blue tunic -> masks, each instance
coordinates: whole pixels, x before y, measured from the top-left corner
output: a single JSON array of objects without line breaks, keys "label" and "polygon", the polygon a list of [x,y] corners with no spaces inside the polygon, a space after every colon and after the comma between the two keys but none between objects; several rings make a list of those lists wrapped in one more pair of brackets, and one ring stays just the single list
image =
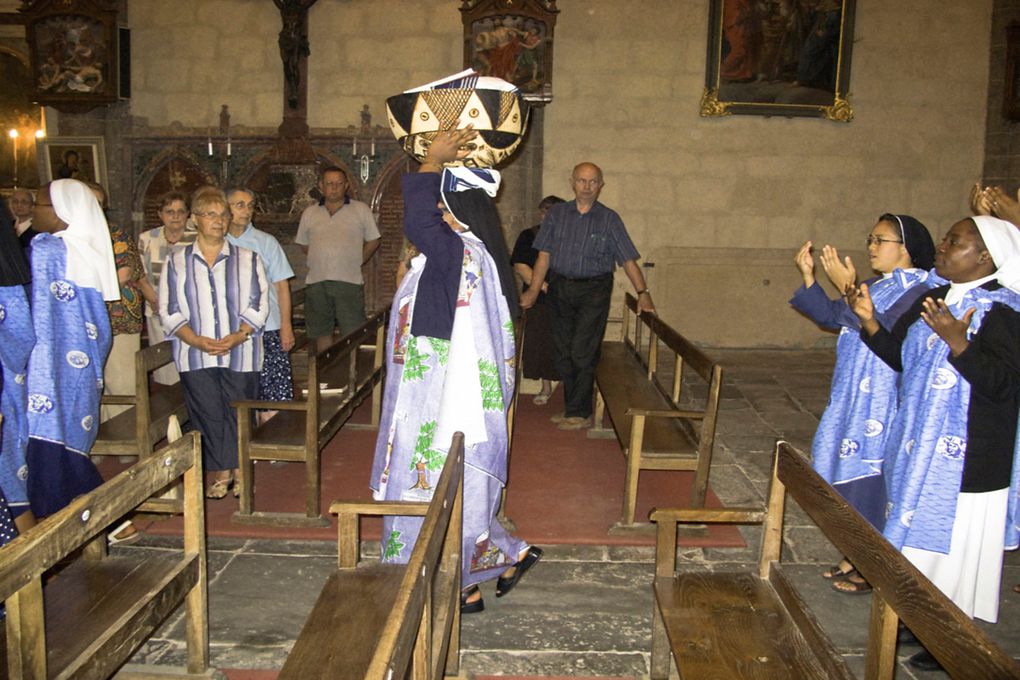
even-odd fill
[{"label": "blue tunic", "polygon": [[39,518],[60,510],[74,498],[99,486],[103,480],[88,456],[98,431],[103,368],[112,343],[112,335],[105,303],[99,290],[79,286],[66,279],[66,245],[57,237],[43,233],[32,241],[32,315],[37,342],[29,359],[28,388],[28,493],[32,511]]},{"label": "blue tunic", "polygon": [[35,343],[35,336],[27,297],[23,286],[0,287],[0,363],[2,367],[2,392],[0,396],[0,412],[3,416],[2,431],[0,438],[0,487],[12,515],[19,515],[28,509],[26,450],[28,439],[27,406],[27,377],[29,356]]},{"label": "blue tunic", "polygon": [[[881,475],[888,427],[896,411],[899,374],[874,355],[860,339],[859,321],[842,300],[829,300],[817,283],[809,288],[800,287],[790,304],[823,327],[841,328],[836,350],[836,361],[828,404],[822,416],[812,444],[812,463],[815,470],[831,484],[842,485]],[[885,328],[891,328],[902,313],[929,288],[935,276],[918,269],[897,269],[888,277],[871,279],[868,283],[879,321]],[[851,485],[840,489],[855,508],[874,524],[881,528],[883,502],[873,503],[873,487],[856,495]]]}]

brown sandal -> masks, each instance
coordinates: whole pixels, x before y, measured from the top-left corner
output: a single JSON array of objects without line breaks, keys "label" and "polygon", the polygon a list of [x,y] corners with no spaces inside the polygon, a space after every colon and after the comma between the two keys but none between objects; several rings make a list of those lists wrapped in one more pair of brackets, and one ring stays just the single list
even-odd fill
[{"label": "brown sandal", "polygon": [[225,498],[233,484],[233,480],[229,478],[215,480],[207,489],[205,493],[205,498],[217,500]]},{"label": "brown sandal", "polygon": [[855,569],[842,579],[834,580],[830,587],[837,592],[852,595],[864,595],[872,592],[872,587]]},{"label": "brown sandal", "polygon": [[[851,574],[855,573],[856,569],[847,560],[843,560],[838,563],[830,567],[821,574],[824,579],[829,580],[838,580],[847,578]],[[850,568],[846,570],[843,569],[843,564],[847,564]]]}]

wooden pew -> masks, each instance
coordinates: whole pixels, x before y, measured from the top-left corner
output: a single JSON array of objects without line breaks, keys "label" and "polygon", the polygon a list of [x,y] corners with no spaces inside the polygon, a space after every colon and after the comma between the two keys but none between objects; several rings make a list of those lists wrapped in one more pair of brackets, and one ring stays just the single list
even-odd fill
[{"label": "wooden pew", "polygon": [[[430,503],[398,502],[334,502],[329,510],[339,516],[338,571],[330,576],[279,675],[279,680],[387,680],[408,678],[431,680],[459,672],[459,642],[463,479],[463,434],[456,433]],[[423,525],[407,565],[375,563],[357,566],[359,551],[358,525],[361,515],[424,515]]]},{"label": "wooden pew", "polygon": [[[381,310],[372,315],[366,322],[322,352],[315,353],[315,342],[308,342],[304,351],[291,354],[295,373],[304,376],[305,389],[289,401],[266,401],[246,400],[237,402],[239,467],[241,484],[240,508],[233,516],[233,521],[246,524],[266,524],[278,526],[328,526],[329,520],[320,513],[320,453],[365,399],[371,396],[371,422],[367,427],[377,428],[380,416],[382,383],[385,375],[385,339],[388,310]],[[275,460],[305,463],[305,513],[254,511],[254,464],[258,460]],[[277,414],[264,424],[254,427],[252,415],[255,409],[277,410]]]},{"label": "wooden pew", "polygon": [[[6,671],[10,680],[42,680],[46,678],[107,678],[121,668],[118,679],[148,678],[155,672],[140,666],[122,666],[154,631],[184,602],[186,622],[187,666],[179,669],[160,668],[159,677],[188,678],[211,678],[223,676],[208,666],[207,582],[201,445],[198,433],[192,433],[145,459],[33,527],[0,550],[0,598],[6,602]],[[129,550],[106,556],[106,529],[132,511],[184,513],[184,539],[182,552]],[[183,500],[146,500],[182,477],[184,490]],[[82,548],[84,554],[63,567],[43,586],[50,569]]]},{"label": "wooden pew", "polygon": [[171,342],[168,340],[139,350],[135,356],[135,393],[131,395],[104,395],[101,400],[102,405],[130,405],[127,410],[100,424],[97,439],[91,451],[92,455],[107,455],[148,457],[165,437],[170,417],[175,416],[182,425],[188,421],[188,415],[180,382],[171,386],[159,385],[154,392],[150,387],[149,375],[155,370],[173,362]]},{"label": "wooden pew", "polygon": [[[782,440],[776,444],[776,458],[766,508],[653,510],[650,517],[658,524],[652,644],[652,679],[667,678],[671,651],[681,680],[712,677],[765,679],[784,678],[839,680],[854,677],[780,566],[785,498],[788,493],[873,587],[865,680],[891,680],[895,675],[897,623],[901,619],[953,677],[981,680],[1020,678],[1020,665],[994,644],[990,638],[894,548],[811,468],[804,455]],[[678,523],[762,523],[764,533],[756,572],[676,572],[676,536]]]},{"label": "wooden pew", "polygon": [[[628,293],[625,298],[622,341],[604,341],[595,378],[597,387],[594,425],[589,437],[611,436],[613,431],[622,446],[627,465],[621,520],[610,533],[649,527],[645,524],[635,524],[635,507],[640,470],[691,470],[695,472],[692,488],[692,506],[704,507],[713,450],[722,381],[722,366],[656,316],[637,313],[637,299]],[[707,386],[704,398],[691,398],[697,408],[682,408],[684,377],[698,377]],[[660,347],[671,357],[671,374],[664,378],[659,371]],[[605,411],[611,416],[613,430],[602,429]]]}]

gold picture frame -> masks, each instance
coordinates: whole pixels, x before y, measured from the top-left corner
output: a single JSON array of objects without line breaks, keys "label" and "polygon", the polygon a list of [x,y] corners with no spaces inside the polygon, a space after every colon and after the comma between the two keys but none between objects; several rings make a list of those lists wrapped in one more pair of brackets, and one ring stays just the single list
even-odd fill
[{"label": "gold picture frame", "polygon": [[41,174],[44,182],[67,178],[98,183],[107,187],[107,172],[104,141],[103,137],[82,136],[78,137],[67,136],[65,137],[48,137],[37,142]]},{"label": "gold picture frame", "polygon": [[707,117],[734,115],[820,117],[837,122],[849,122],[854,116],[849,100],[849,89],[856,0],[711,0],[705,89],[702,96],[700,114]]}]

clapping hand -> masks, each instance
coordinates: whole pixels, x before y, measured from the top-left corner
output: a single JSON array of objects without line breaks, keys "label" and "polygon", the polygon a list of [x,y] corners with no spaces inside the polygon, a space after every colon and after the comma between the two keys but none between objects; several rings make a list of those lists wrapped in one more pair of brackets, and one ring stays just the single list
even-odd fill
[{"label": "clapping hand", "polygon": [[975,311],[975,307],[966,310],[960,320],[954,317],[944,299],[934,300],[930,297],[923,300],[921,316],[927,325],[949,345],[953,356],[957,356],[966,349],[969,344],[966,334]]},{"label": "clapping hand", "polygon": [[846,291],[847,287],[856,285],[856,270],[849,255],[841,261],[835,247],[827,245],[822,248],[821,259],[822,265],[828,277],[838,291]]},{"label": "clapping hand", "polygon": [[814,272],[814,259],[812,253],[812,241],[806,241],[797,252],[794,259],[795,263],[803,278],[805,288],[809,288],[815,283]]}]

